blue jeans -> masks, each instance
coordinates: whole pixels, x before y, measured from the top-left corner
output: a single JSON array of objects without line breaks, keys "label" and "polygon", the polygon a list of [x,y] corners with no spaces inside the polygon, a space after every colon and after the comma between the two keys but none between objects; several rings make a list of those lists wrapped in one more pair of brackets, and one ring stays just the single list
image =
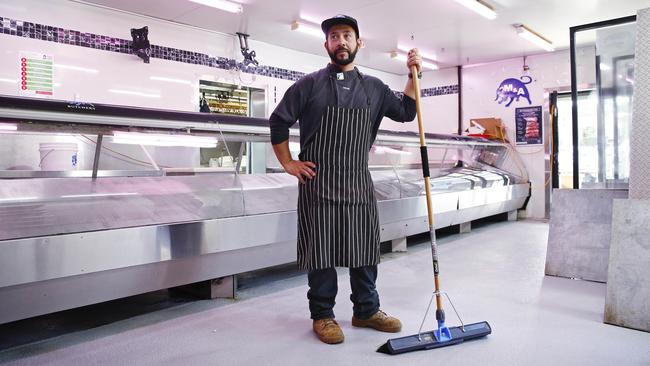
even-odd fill
[{"label": "blue jeans", "polygon": [[[313,270],[308,272],[308,278],[309,290],[307,296],[309,300],[309,307],[311,314],[311,319],[335,318],[333,310],[335,303],[335,298],[338,290],[337,279],[337,274],[335,268],[327,268],[329,269]],[[379,297],[375,286],[377,275],[377,265],[349,269],[350,275],[350,281],[352,293],[349,297],[353,304],[353,312],[355,317],[359,319],[367,319],[378,311],[380,306]]]}]

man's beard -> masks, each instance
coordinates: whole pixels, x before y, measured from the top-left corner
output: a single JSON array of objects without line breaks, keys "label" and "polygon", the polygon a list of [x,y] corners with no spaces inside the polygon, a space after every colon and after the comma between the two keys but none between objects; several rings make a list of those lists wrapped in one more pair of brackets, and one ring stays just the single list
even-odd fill
[{"label": "man's beard", "polygon": [[[345,66],[353,62],[357,53],[358,49],[357,47],[354,51],[351,51],[343,48],[339,48],[334,52],[330,52],[328,49],[328,53],[332,61],[336,64],[340,66]],[[348,56],[347,58],[343,59],[339,59],[337,56],[338,51],[340,51],[343,50],[347,52]]]}]

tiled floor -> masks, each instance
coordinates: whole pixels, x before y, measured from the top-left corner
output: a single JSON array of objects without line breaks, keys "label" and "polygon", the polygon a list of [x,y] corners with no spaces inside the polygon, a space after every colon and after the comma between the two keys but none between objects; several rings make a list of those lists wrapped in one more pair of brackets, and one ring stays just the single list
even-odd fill
[{"label": "tiled floor", "polygon": [[[466,322],[487,320],[493,328],[493,334],[486,338],[450,347],[395,356],[376,353],[375,349],[390,336],[366,329],[351,328],[350,320],[349,283],[346,270],[340,270],[339,296],[336,312],[346,336],[344,344],[332,346],[320,343],[312,334],[306,303],[306,277],[301,272],[286,271],[251,281],[239,291],[239,300],[194,301],[182,303],[90,329],[73,332],[0,352],[0,361],[13,365],[346,365],[547,365],[650,365],[650,334],[603,324],[602,318],[606,288],[604,284],[543,276],[548,224],[534,221],[492,223],[476,228],[469,234],[453,235],[440,239],[441,284],[450,294]],[[383,256],[378,283],[383,309],[403,320],[404,328],[400,336],[416,333],[432,289],[430,251],[427,239],[409,246],[409,253],[391,253]],[[449,325],[457,324],[449,307],[447,313]],[[433,318],[424,328],[433,329]]]}]

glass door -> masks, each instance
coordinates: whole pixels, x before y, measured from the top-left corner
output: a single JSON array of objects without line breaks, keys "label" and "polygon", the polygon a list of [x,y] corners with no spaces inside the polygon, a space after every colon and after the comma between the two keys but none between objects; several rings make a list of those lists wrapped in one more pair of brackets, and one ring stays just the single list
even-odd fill
[{"label": "glass door", "polygon": [[[579,119],[586,122],[581,125],[581,133],[579,137],[580,145],[580,181],[591,180],[599,175],[597,132],[596,120],[597,110],[597,97],[595,91],[582,91],[578,93]],[[571,93],[558,93],[557,102],[557,158],[557,170],[553,174],[557,174],[558,188],[564,188],[569,189],[573,188],[573,142],[572,119],[572,108]]]},{"label": "glass door", "polygon": [[[558,97],[559,161],[559,173],[560,187],[576,188],[627,189],[629,184],[629,140],[633,101],[634,69],[634,60],[636,27],[635,16],[574,27],[570,31],[573,104],[565,94]],[[572,146],[567,145],[567,124],[569,120],[572,128]],[[566,179],[571,179],[572,183],[568,184]],[[568,163],[572,165],[569,171]]]}]

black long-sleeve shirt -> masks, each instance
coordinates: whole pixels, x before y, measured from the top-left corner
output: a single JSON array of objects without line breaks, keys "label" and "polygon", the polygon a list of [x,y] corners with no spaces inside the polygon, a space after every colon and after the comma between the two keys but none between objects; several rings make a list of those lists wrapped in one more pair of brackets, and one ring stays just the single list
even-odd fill
[{"label": "black long-sleeve shirt", "polygon": [[299,80],[287,90],[282,99],[270,117],[271,140],[273,145],[286,141],[289,137],[289,128],[299,119],[301,150],[308,144],[319,128],[323,111],[330,105],[346,108],[365,108],[369,103],[373,125],[373,142],[375,138],[381,122],[384,117],[400,122],[412,121],[416,115],[415,101],[409,97],[405,95],[400,99],[393,93],[389,87],[376,77],[362,74],[356,69],[342,73],[341,78],[338,67],[329,63],[327,67],[305,76]]}]

